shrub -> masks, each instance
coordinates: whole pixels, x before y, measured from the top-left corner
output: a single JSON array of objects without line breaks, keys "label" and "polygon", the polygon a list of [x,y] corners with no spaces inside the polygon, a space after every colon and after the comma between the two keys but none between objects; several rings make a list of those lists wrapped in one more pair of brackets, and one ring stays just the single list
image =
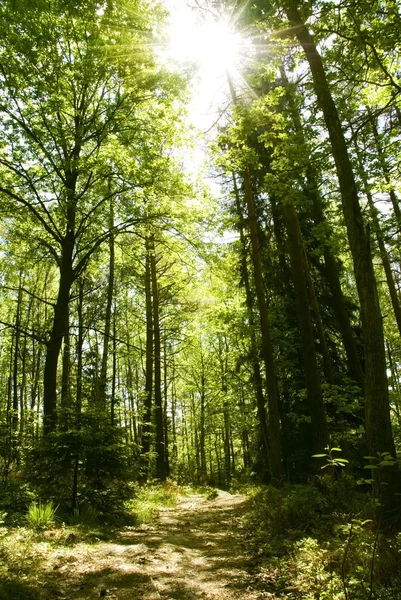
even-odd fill
[{"label": "shrub", "polygon": [[41,596],[38,591],[33,588],[24,582],[16,581],[8,581],[6,582],[0,583],[0,600],[40,600]]}]

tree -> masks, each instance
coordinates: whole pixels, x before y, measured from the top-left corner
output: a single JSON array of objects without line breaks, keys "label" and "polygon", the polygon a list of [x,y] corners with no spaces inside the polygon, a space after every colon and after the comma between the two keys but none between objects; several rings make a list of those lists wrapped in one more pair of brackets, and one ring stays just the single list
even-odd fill
[{"label": "tree", "polygon": [[[11,211],[25,216],[32,224],[32,234],[54,259],[59,272],[59,282],[52,323],[47,341],[44,374],[44,425],[46,433],[54,430],[56,424],[58,359],[66,329],[68,309],[72,286],[85,270],[91,258],[105,240],[141,220],[136,191],[140,172],[140,151],[147,143],[142,136],[154,111],[158,111],[157,89],[163,85],[163,77],[156,74],[152,56],[138,51],[141,41],[151,26],[146,4],[133,10],[132,4],[122,1],[101,7],[95,2],[76,7],[73,3],[55,0],[50,3],[37,2],[2,8],[0,16],[2,28],[8,34],[3,37],[1,52],[1,106],[3,137],[1,150],[2,182],[0,190]],[[108,203],[116,203],[124,195],[125,205],[119,202],[115,210],[116,225],[104,227],[101,222]],[[124,59],[118,56],[118,46],[136,49],[134,54]],[[126,153],[136,144],[137,157]]]}]

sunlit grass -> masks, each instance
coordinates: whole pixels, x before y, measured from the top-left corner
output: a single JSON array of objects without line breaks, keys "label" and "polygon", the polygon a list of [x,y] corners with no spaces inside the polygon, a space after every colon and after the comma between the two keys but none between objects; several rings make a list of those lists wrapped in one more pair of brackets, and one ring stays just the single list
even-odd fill
[{"label": "sunlit grass", "polygon": [[55,521],[55,516],[57,508],[54,505],[52,501],[46,503],[38,502],[32,502],[28,509],[27,518],[29,526],[35,529],[43,529],[48,528],[54,525]]},{"label": "sunlit grass", "polygon": [[169,481],[163,484],[149,485],[138,487],[134,498],[127,503],[127,509],[135,516],[135,521],[139,524],[151,523],[157,519],[159,509],[163,507],[168,507],[175,506],[179,496],[183,494],[184,490],[173,483]]}]

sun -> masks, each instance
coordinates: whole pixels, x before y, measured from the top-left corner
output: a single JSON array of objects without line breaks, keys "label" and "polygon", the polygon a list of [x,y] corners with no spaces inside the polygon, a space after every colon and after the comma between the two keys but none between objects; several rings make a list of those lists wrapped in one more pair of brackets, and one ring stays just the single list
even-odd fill
[{"label": "sun", "polygon": [[170,14],[169,24],[166,32],[168,41],[163,45],[162,56],[163,64],[172,69],[187,70],[191,77],[191,100],[188,106],[189,120],[198,128],[209,131],[225,112],[232,100],[232,90],[248,88],[244,76],[249,57],[252,53],[252,39],[240,32],[238,26],[240,13],[217,14],[203,8],[191,9],[188,5],[188,0],[163,0]]},{"label": "sun", "polygon": [[237,68],[240,57],[241,47],[241,37],[228,20],[211,18],[202,22],[198,22],[187,15],[174,22],[169,32],[170,40],[169,51],[173,59],[180,61],[188,61],[194,63],[203,71],[217,75],[227,72],[231,72]]}]

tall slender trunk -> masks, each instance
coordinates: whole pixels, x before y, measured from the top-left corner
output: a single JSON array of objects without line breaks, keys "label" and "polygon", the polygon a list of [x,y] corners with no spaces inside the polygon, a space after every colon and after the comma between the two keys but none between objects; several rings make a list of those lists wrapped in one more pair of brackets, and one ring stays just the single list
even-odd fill
[{"label": "tall slender trunk", "polygon": [[375,205],[366,173],[364,168],[362,156],[357,143],[355,143],[355,148],[358,160],[359,174],[362,181],[363,187],[368,203],[372,225],[377,241],[380,253],[381,260],[385,274],[391,301],[400,337],[401,337],[401,305],[399,296],[393,275],[390,258],[386,248],[384,238],[379,219],[379,212]]},{"label": "tall slender trunk", "polygon": [[[266,383],[268,407],[268,439],[269,449],[268,456],[271,481],[274,486],[280,486],[284,476],[281,445],[281,430],[279,404],[279,395],[275,372],[273,346],[271,339],[271,333],[270,320],[264,288],[262,265],[258,233],[258,227],[249,168],[246,168],[243,174],[244,193],[248,216],[248,223],[251,245],[251,255],[254,274],[255,288],[260,318],[262,345],[262,351],[266,374]],[[227,74],[232,103],[237,104],[236,92],[231,77]]]},{"label": "tall slender trunk", "polygon": [[109,347],[112,319],[112,306],[114,294],[115,262],[115,242],[112,230],[114,226],[114,215],[112,203],[110,203],[109,225],[111,232],[109,239],[109,274],[107,290],[107,294],[105,318],[104,332],[103,349],[99,385],[99,391],[97,400],[99,404],[100,409],[104,409],[106,405],[107,377],[109,351]]},{"label": "tall slender trunk", "polygon": [[[78,304],[77,308],[78,320],[78,335],[76,348],[77,362],[76,390],[75,407],[75,426],[79,432],[81,428],[82,396],[83,357],[84,332],[83,311],[84,285],[82,278],[80,278],[78,282]],[[71,503],[72,509],[77,509],[78,491],[79,465],[80,451],[80,443],[77,448],[74,460],[72,495]]]},{"label": "tall slender trunk", "polygon": [[175,365],[174,360],[174,356],[172,356],[172,375],[171,380],[172,384],[171,397],[171,420],[172,442],[172,452],[174,466],[176,464],[178,455],[176,418],[177,406],[176,381]]},{"label": "tall slender trunk", "polygon": [[166,335],[164,335],[163,340],[163,392],[164,398],[163,417],[163,421],[165,457],[165,465],[166,477],[169,477],[170,473],[169,450],[169,443],[168,420],[168,380],[167,357],[167,344]]},{"label": "tall slender trunk", "polygon": [[78,333],[76,353],[77,355],[77,367],[76,390],[76,399],[75,403],[76,407],[77,422],[79,422],[82,408],[82,385],[83,363],[83,359],[82,352],[83,354],[84,335],[83,306],[84,284],[82,279],[79,279],[78,284],[78,306],[77,310],[78,316]]},{"label": "tall slender trunk", "polygon": [[159,293],[157,275],[154,234],[150,239],[150,264],[152,288],[153,327],[154,341],[154,377],[155,411],[156,455],[156,477],[162,481],[166,480],[165,445],[164,440],[162,391],[161,386],[161,346],[160,327],[159,304]]},{"label": "tall slender trunk", "polygon": [[13,361],[13,390],[12,413],[13,446],[15,451],[15,445],[17,441],[16,436],[19,420],[19,372],[20,350],[21,328],[22,295],[22,284],[21,275],[20,273],[19,282],[19,286],[17,300],[17,304],[15,322],[15,337]]},{"label": "tall slender trunk", "polygon": [[269,446],[267,417],[259,359],[259,355],[255,331],[255,322],[253,302],[253,297],[251,289],[247,258],[247,247],[244,229],[244,217],[235,175],[233,172],[233,183],[236,206],[236,210],[238,217],[238,227],[240,235],[241,249],[241,274],[244,285],[248,318],[249,322],[252,368],[252,379],[256,397],[258,424],[261,431],[263,441],[264,457],[267,465],[269,462]]},{"label": "tall slender trunk", "polygon": [[279,411],[279,397],[275,371],[273,346],[271,338],[271,331],[270,320],[264,286],[262,265],[258,233],[257,221],[249,171],[245,171],[243,180],[248,216],[248,223],[251,245],[251,252],[254,275],[255,288],[259,311],[260,319],[262,343],[262,351],[266,375],[266,382],[269,420],[268,427],[269,451],[269,462],[272,484],[279,487],[283,478],[283,468],[281,450],[281,431]]},{"label": "tall slender trunk", "polygon": [[111,388],[110,411],[110,421],[112,426],[116,425],[116,393],[117,371],[117,363],[116,340],[116,314],[114,310],[113,317],[113,326],[112,349],[112,375]]},{"label": "tall slender trunk", "polygon": [[401,232],[401,211],[399,201],[392,183],[390,170],[377,127],[376,121],[372,112],[368,106],[367,111],[372,129],[376,149],[384,179],[388,187],[388,191],[392,205],[399,232]]},{"label": "tall slender trunk", "polygon": [[200,421],[199,425],[200,435],[200,476],[207,476],[206,460],[205,443],[205,419],[206,397],[206,380],[203,361],[203,356],[202,358],[201,386],[200,391]]},{"label": "tall slender trunk", "polygon": [[145,369],[145,385],[143,407],[143,418],[141,444],[142,466],[143,477],[146,480],[148,476],[151,429],[152,409],[153,366],[153,316],[152,297],[151,274],[150,259],[151,249],[149,237],[145,243],[146,256],[145,257],[145,300],[146,306],[145,310],[146,314],[146,346]]},{"label": "tall slender trunk", "polygon": [[296,211],[291,202],[287,202],[283,205],[283,209],[287,230],[288,242],[292,275],[296,300],[296,309],[301,339],[307,396],[312,428],[312,450],[316,453],[323,452],[328,442],[328,434],[326,418],[319,373],[316,356],[315,345],[312,323],[309,307],[308,291],[304,274],[304,262],[300,228]]},{"label": "tall slender trunk", "polygon": [[62,425],[66,428],[68,427],[69,417],[68,412],[71,402],[70,394],[71,394],[70,386],[71,368],[71,345],[70,334],[69,313],[68,309],[67,314],[66,330],[64,337],[64,343],[62,359],[62,369],[61,392],[60,406],[62,413]]}]

